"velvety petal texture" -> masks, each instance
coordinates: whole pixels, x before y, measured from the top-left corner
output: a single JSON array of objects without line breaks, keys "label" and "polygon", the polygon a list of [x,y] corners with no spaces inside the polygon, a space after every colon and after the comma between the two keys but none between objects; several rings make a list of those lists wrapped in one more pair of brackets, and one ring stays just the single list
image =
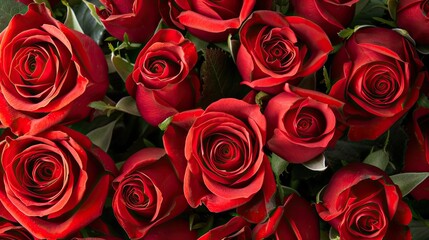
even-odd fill
[{"label": "velvety petal texture", "polygon": [[396,22],[399,27],[406,30],[410,35],[416,42],[418,46],[429,47],[429,40],[427,36],[429,35],[429,0],[400,0],[396,9]]},{"label": "velvety petal texture", "polygon": [[[100,216],[113,179],[117,172],[114,163],[108,155],[100,149],[92,144],[88,138],[80,133],[65,127],[57,127],[51,130],[32,136],[26,135],[15,138],[10,134],[6,133],[5,139],[1,143],[1,170],[0,177],[3,182],[0,188],[0,202],[13,219],[18,222],[37,238],[50,239],[64,238],[83,228]],[[7,216],[1,212],[1,216]]]},{"label": "velvety petal texture", "polygon": [[29,134],[37,134],[57,124],[64,124],[78,121],[88,116],[91,110],[88,106],[89,103],[103,98],[108,88],[107,65],[103,53],[99,47],[90,37],[70,29],[52,17],[49,11],[44,4],[30,4],[27,12],[23,15],[14,15],[8,26],[0,35],[0,56],[2,60],[0,64],[0,109],[0,120],[3,125],[11,128],[16,135]]},{"label": "velvety petal texture", "polygon": [[188,206],[185,198],[183,194],[182,184],[177,175],[175,169],[171,163],[164,150],[160,148],[144,148],[128,158],[122,167],[120,174],[113,182],[115,193],[113,198],[112,205],[115,216],[119,223],[131,239],[140,239],[146,236],[151,229],[181,214]]},{"label": "velvety petal texture", "polygon": [[329,94],[331,96],[345,102],[344,113],[347,123],[350,127],[348,134],[349,140],[356,141],[368,139],[372,140],[378,138],[409,110],[419,98],[420,89],[424,79],[429,76],[413,45],[404,37],[393,30],[377,27],[364,27],[355,32],[334,57],[331,72],[331,78],[334,83]]},{"label": "velvety petal texture", "polygon": [[319,26],[307,19],[295,16],[285,16],[277,12],[260,10],[253,12],[240,29],[240,40],[241,44],[238,51],[237,60],[237,66],[243,79],[243,83],[254,89],[266,91],[272,93],[278,93],[286,82],[296,84],[304,77],[309,75],[321,68],[326,61],[329,53],[333,49],[329,40],[325,32]]},{"label": "velvety petal texture", "polygon": [[[328,222],[339,232],[341,239],[375,239],[379,240],[386,239],[411,239],[411,235],[407,226],[410,222],[412,218],[411,210],[403,200],[399,187],[395,185],[385,172],[376,167],[362,163],[351,163],[342,168],[335,173],[330,180],[329,184],[323,189],[321,201],[315,205],[319,215],[323,220]],[[392,236],[388,238],[384,237]]]},{"label": "velvety petal texture", "polygon": [[246,221],[246,220],[238,216],[233,218],[223,225],[214,228],[210,230],[206,233],[197,239],[200,240],[225,239],[232,240],[236,239],[239,240],[251,239],[251,234],[250,223]]},{"label": "velvety petal texture", "polygon": [[14,239],[23,240],[31,240],[35,239],[24,227],[17,225],[15,225],[10,222],[6,221],[0,223],[0,238],[6,240],[16,240]]},{"label": "velvety petal texture", "polygon": [[144,119],[150,124],[156,126],[167,118],[181,111],[194,108],[200,97],[200,84],[198,76],[190,70],[196,65],[198,57],[195,45],[190,41],[184,38],[179,31],[172,29],[162,29],[154,35],[140,52],[136,60],[133,71],[127,78],[126,85],[129,94],[135,98],[138,110]]}]

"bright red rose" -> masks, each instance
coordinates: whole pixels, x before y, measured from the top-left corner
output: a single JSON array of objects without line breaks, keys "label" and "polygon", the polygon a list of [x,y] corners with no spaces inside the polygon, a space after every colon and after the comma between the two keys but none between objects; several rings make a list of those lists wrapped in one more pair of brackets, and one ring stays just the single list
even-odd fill
[{"label": "bright red rose", "polygon": [[337,171],[331,178],[329,184],[323,189],[321,202],[316,204],[316,208],[321,218],[331,224],[333,228],[339,232],[340,238],[345,240],[362,239],[380,240],[384,239],[395,240],[400,240],[411,239],[411,235],[407,225],[409,224],[412,218],[412,214],[407,204],[403,201],[401,192],[397,185],[395,185],[385,172],[374,166],[361,163],[352,163]]},{"label": "bright red rose", "polygon": [[276,208],[267,221],[259,223],[253,230],[253,239],[272,239],[281,240],[288,239],[311,240],[320,239],[319,222],[317,214],[315,210],[307,201],[295,194],[292,194],[284,198],[284,204]]},{"label": "bright red rose", "polygon": [[0,143],[1,161],[0,177],[3,183],[0,187],[0,201],[4,208],[0,210],[0,215],[12,221],[16,220],[34,236],[38,238],[58,239],[67,237],[91,223],[101,215],[105,200],[109,192],[111,183],[117,170],[111,158],[99,148],[93,145],[85,135],[65,127],[59,126],[48,131],[40,133],[35,136],[25,135],[14,139],[12,135],[6,133],[5,139]]},{"label": "bright red rose", "polygon": [[302,78],[315,72],[322,67],[328,57],[329,52],[333,49],[329,40],[325,33],[320,27],[309,20],[300,17],[292,16],[284,16],[276,11],[255,11],[243,25],[240,31],[240,39],[241,45],[239,48],[237,58],[237,66],[243,79],[243,83],[254,89],[266,91],[272,93],[278,93],[286,82],[293,84],[298,83]]},{"label": "bright red rose", "polygon": [[286,84],[283,92],[270,99],[264,113],[267,120],[268,132],[268,138],[267,145],[270,150],[287,161],[293,163],[302,163],[313,159],[323,153],[328,146],[332,146],[342,134],[339,127],[340,121],[337,122],[337,118],[341,118],[339,110],[344,104],[322,93],[290,86]]},{"label": "bright red rose", "polygon": [[429,37],[428,39],[429,31],[429,0],[402,0],[398,2],[396,17],[396,22],[399,27],[405,29],[416,42],[418,46],[419,45],[427,47],[429,46]]},{"label": "bright red rose", "polygon": [[12,224],[11,222],[4,221],[0,223],[0,239],[11,240],[17,239],[18,240],[27,240],[25,239],[31,240],[35,239],[24,227],[17,225]]},{"label": "bright red rose", "polygon": [[145,237],[148,232],[153,228],[175,217],[184,211],[188,206],[184,196],[182,183],[177,176],[176,171],[163,149],[159,148],[146,148],[139,151],[126,160],[121,170],[120,174],[113,182],[115,193],[112,201],[112,205],[115,216],[119,223],[131,239],[139,239]]},{"label": "bright red rose", "polygon": [[124,34],[127,34],[129,41],[143,43],[147,41],[153,34],[160,21],[161,17],[159,13],[157,1],[153,0],[99,0],[104,5],[104,9],[97,9],[97,13],[108,32],[116,38],[122,41],[124,40]]},{"label": "bright red rose", "polygon": [[28,12],[23,15],[14,15],[8,26],[0,35],[0,57],[2,61],[0,68],[0,120],[3,125],[11,128],[16,135],[29,134],[36,134],[58,124],[65,124],[81,120],[89,115],[91,110],[87,105],[93,101],[100,100],[105,94],[109,84],[107,76],[107,65],[102,51],[91,38],[68,28],[53,18],[44,4],[30,4]]},{"label": "bright red rose", "polygon": [[294,15],[303,17],[312,21],[320,26],[326,33],[329,37],[333,43],[338,43],[341,39],[337,34],[346,27],[352,20],[355,14],[355,10],[356,4],[360,0],[323,0],[325,1],[317,0],[291,0],[291,4],[293,8]]},{"label": "bright red rose", "polygon": [[156,126],[170,116],[181,111],[194,108],[200,96],[200,84],[199,79],[195,74],[190,72],[197,62],[198,57],[196,49],[192,42],[184,38],[179,31],[171,29],[162,29],[154,35],[140,52],[135,62],[134,69],[127,79],[126,84],[127,89],[130,95],[136,99],[137,108],[144,119],[150,124]]},{"label": "bright red rose", "polygon": [[233,217],[233,218],[223,225],[214,228],[210,230],[199,238],[197,239],[200,240],[225,239],[233,239],[242,240],[251,239],[251,234],[250,223],[249,223],[244,219],[240,217]]},{"label": "bright red rose", "polygon": [[204,0],[159,0],[161,14],[164,20],[170,25],[174,25],[179,28],[188,30],[190,33],[203,40],[210,42],[217,42],[226,41],[229,34],[233,34],[237,32],[241,25],[251,13],[255,5],[256,0],[248,0],[244,1],[240,0],[222,0],[218,1]]},{"label": "bright red rose", "polygon": [[[403,172],[429,172],[429,109],[421,107],[414,111],[412,120],[408,125],[408,130],[409,140],[407,144],[404,167]],[[429,179],[426,179],[423,183],[419,184],[411,193],[412,196],[418,200],[429,200]]]},{"label": "bright red rose", "polygon": [[427,74],[419,57],[413,45],[397,32],[389,29],[376,27],[364,27],[355,32],[334,57],[331,69],[331,78],[334,83],[329,94],[333,97],[345,102],[343,110],[348,124],[350,128],[348,134],[349,140],[356,141],[378,138],[409,110],[418,99],[421,85]]},{"label": "bright red rose", "polygon": [[276,188],[269,160],[263,151],[266,137],[266,122],[257,105],[252,105],[240,100],[226,98],[217,101],[208,106],[206,110],[193,110],[180,113],[174,116],[163,137],[164,145],[168,154],[172,158],[176,165],[186,166],[186,170],[178,174],[184,175],[184,193],[189,204],[194,208],[204,204],[212,212],[221,212],[232,209],[237,208],[238,213],[250,221],[257,222],[265,218],[267,214],[266,205],[275,192]]}]

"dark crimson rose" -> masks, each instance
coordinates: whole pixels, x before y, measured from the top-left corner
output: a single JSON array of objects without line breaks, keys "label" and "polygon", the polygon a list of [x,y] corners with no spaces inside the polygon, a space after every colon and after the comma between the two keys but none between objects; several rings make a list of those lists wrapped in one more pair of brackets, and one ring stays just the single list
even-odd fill
[{"label": "dark crimson rose", "polygon": [[355,14],[355,10],[356,4],[359,0],[297,0],[291,0],[291,4],[293,9],[294,15],[303,17],[307,19],[312,21],[320,26],[326,33],[329,37],[333,43],[337,43],[342,39],[337,35],[341,30],[345,29],[352,20]]},{"label": "dark crimson rose", "polygon": [[36,134],[58,124],[65,124],[81,120],[89,115],[91,110],[87,105],[91,102],[101,99],[105,94],[109,85],[107,73],[107,65],[102,51],[90,37],[70,29],[53,18],[44,4],[30,4],[28,12],[23,15],[14,15],[8,26],[0,35],[0,57],[2,61],[0,68],[0,120],[3,125],[11,128],[16,135],[29,134]]},{"label": "dark crimson rose", "polygon": [[355,32],[334,57],[331,69],[331,78],[334,83],[329,94],[333,97],[345,102],[343,110],[349,129],[348,136],[350,140],[355,141],[378,138],[409,110],[418,99],[421,85],[427,74],[419,57],[413,45],[398,33],[390,29],[375,27],[364,27]]},{"label": "dark crimson rose", "polygon": [[104,9],[97,9],[97,13],[101,21],[109,33],[116,38],[122,41],[124,40],[124,34],[127,34],[129,41],[142,43],[147,41],[153,34],[160,21],[161,17],[159,14],[158,5],[156,0],[98,0],[104,5]]},{"label": "dark crimson rose", "polygon": [[300,17],[292,16],[284,16],[277,12],[260,10],[262,11],[255,11],[243,25],[240,31],[240,45],[237,56],[237,66],[243,79],[243,83],[254,89],[275,93],[280,92],[284,83],[288,82],[294,84],[298,82],[304,77],[309,75],[321,68],[327,59],[329,52],[333,49],[327,36],[321,28],[309,20]]},{"label": "dark crimson rose", "polygon": [[223,225],[214,228],[210,230],[199,238],[197,239],[200,240],[225,239],[229,239],[234,240],[234,239],[241,240],[251,239],[251,233],[250,224],[246,220],[238,216],[233,218]]},{"label": "dark crimson rose", "polygon": [[[248,0],[244,1],[240,0],[219,0],[215,1],[209,0],[159,0],[161,15],[166,22],[179,28],[188,30],[192,34],[201,39],[210,42],[217,42],[226,41],[229,34],[233,34],[237,32],[243,22],[251,13],[255,6],[256,0]],[[268,4],[264,4],[266,7]]]},{"label": "dark crimson rose", "polygon": [[274,212],[270,216],[267,221],[259,223],[253,230],[253,239],[270,239],[283,240],[288,239],[311,240],[320,239],[319,222],[317,214],[314,208],[307,201],[295,194],[292,194],[284,198],[284,204],[276,208]]},{"label": "dark crimson rose", "polygon": [[429,0],[402,0],[398,2],[396,17],[396,22],[399,27],[406,30],[415,41],[419,45],[427,47],[429,46],[429,37],[428,39],[429,31]]},{"label": "dark crimson rose", "polygon": [[263,150],[266,138],[266,121],[259,109],[258,105],[249,104],[241,100],[224,98],[209,105],[206,110],[195,110],[183,112],[175,115],[163,136],[164,145],[168,154],[172,158],[174,163],[182,168],[186,165],[186,170],[180,172],[179,176],[184,174],[184,194],[191,207],[196,208],[203,203],[212,212],[221,212],[236,208],[239,214],[249,221],[256,222],[263,220],[267,214],[266,204],[277,190],[269,161]]},{"label": "dark crimson rose", "polygon": [[340,121],[336,120],[340,118],[339,108],[344,104],[322,93],[290,86],[286,84],[283,92],[270,99],[264,112],[267,121],[268,131],[268,138],[267,145],[270,150],[287,161],[293,163],[302,163],[313,159],[323,153],[328,146],[332,146],[341,135],[341,132],[339,127]]},{"label": "dark crimson rose", "polygon": [[385,172],[376,167],[362,163],[351,163],[337,171],[332,177],[322,193],[321,202],[316,204],[316,208],[321,218],[330,223],[332,227],[338,231],[341,239],[363,239],[380,240],[384,239],[395,240],[400,240],[411,239],[411,235],[407,225],[409,224],[412,218],[412,213],[408,206],[402,199],[402,195],[398,186],[394,184]]},{"label": "dark crimson rose", "polygon": [[190,109],[195,107],[200,95],[200,84],[199,79],[195,74],[190,72],[197,62],[198,57],[196,49],[192,42],[184,38],[179,31],[171,29],[162,29],[154,35],[140,52],[135,62],[134,69],[127,79],[126,84],[127,89],[130,95],[136,99],[137,108],[144,119],[150,124],[156,126],[170,116],[181,111]]},{"label": "dark crimson rose", "polygon": [[0,222],[0,239],[9,240],[31,240],[35,239],[24,227],[17,225],[12,224],[11,222],[3,221],[4,222]]},{"label": "dark crimson rose", "polygon": [[144,238],[144,240],[183,240],[197,240],[197,232],[189,229],[189,222],[186,221],[180,218],[176,218],[172,220],[167,222],[166,222],[151,229],[148,233]]},{"label": "dark crimson rose", "polygon": [[[408,125],[408,130],[409,140],[407,144],[404,167],[403,172],[429,172],[429,108],[418,107],[413,113],[412,121]],[[429,179],[426,179],[413,190],[411,194],[415,199],[420,200],[429,200]]]},{"label": "dark crimson rose", "polygon": [[16,220],[35,237],[53,239],[64,238],[78,231],[89,224],[100,216],[104,207],[105,200],[109,192],[111,183],[117,170],[111,158],[99,148],[93,145],[89,139],[83,134],[62,126],[57,127],[34,136],[26,135],[14,139],[11,134],[6,134],[0,145],[1,159],[1,166],[0,177],[3,183],[0,187],[0,201],[4,208],[0,210],[0,216],[5,217],[12,221]]},{"label": "dark crimson rose", "polygon": [[171,163],[164,150],[160,148],[146,148],[139,151],[126,160],[122,168],[119,176],[113,181],[113,185],[115,192],[112,202],[113,211],[115,216],[119,223],[131,239],[139,239],[144,237],[153,228],[175,217],[184,211],[188,206],[185,198],[183,194],[183,186],[176,173],[176,170]]}]

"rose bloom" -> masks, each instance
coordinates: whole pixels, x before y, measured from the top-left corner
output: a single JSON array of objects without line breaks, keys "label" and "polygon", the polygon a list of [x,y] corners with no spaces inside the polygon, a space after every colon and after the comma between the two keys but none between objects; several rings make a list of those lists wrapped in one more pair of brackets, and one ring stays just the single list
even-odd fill
[{"label": "rose bloom", "polygon": [[135,62],[133,72],[127,77],[126,86],[129,94],[136,99],[137,108],[144,119],[150,124],[156,126],[170,116],[181,111],[190,109],[195,107],[200,95],[200,85],[199,78],[191,71],[198,59],[197,51],[194,44],[190,41],[184,38],[179,31],[171,29],[162,29],[154,35],[140,52]]},{"label": "rose bloom", "polygon": [[311,240],[315,240],[320,239],[319,220],[315,209],[304,199],[293,193],[285,198],[283,205],[279,206],[275,210],[270,216],[267,221],[259,223],[253,230],[253,239],[270,239],[283,240],[288,239]]},{"label": "rose bloom", "polygon": [[341,38],[337,35],[340,31],[347,27],[354,17],[355,13],[356,3],[360,0],[326,0],[322,1],[318,0],[293,0],[289,3],[291,3],[294,15],[302,17],[312,21],[320,26],[326,33],[329,37],[333,43],[337,43],[341,41]]},{"label": "rose bloom", "polygon": [[6,221],[2,221],[0,224],[0,239],[4,239],[8,240],[8,239],[12,240],[16,239],[21,240],[31,240],[35,239],[24,227],[17,225],[15,225],[10,222]]},{"label": "rose bloom", "polygon": [[321,202],[316,204],[316,208],[321,218],[325,221],[329,222],[333,228],[339,232],[340,238],[345,240],[360,239],[383,240],[381,239],[398,240],[411,239],[411,234],[407,226],[410,222],[412,218],[412,213],[408,206],[402,199],[402,195],[398,186],[394,184],[385,172],[376,167],[362,163],[351,163],[334,173],[327,186],[323,189]]},{"label": "rose bloom", "polygon": [[144,240],[183,240],[197,240],[197,232],[193,230],[190,230],[189,222],[179,217],[152,228],[144,238]]},{"label": "rose bloom", "polygon": [[[418,107],[413,113],[412,118],[408,125],[408,132],[409,140],[407,144],[404,167],[403,172],[429,172],[429,108]],[[429,200],[429,179],[426,179],[413,190],[411,194],[415,199],[420,200]]]},{"label": "rose bloom", "polygon": [[159,0],[161,16],[170,26],[175,26],[183,30],[186,29],[192,34],[201,39],[210,42],[217,42],[226,41],[229,34],[233,34],[237,32],[243,22],[250,14],[255,6],[256,0],[248,0],[244,1],[238,0],[224,0],[220,1],[202,0]]},{"label": "rose bloom", "polygon": [[131,239],[139,239],[145,237],[151,229],[175,217],[184,211],[188,206],[183,193],[182,183],[179,179],[174,168],[163,149],[159,148],[146,148],[139,151],[128,158],[122,167],[119,176],[113,181],[113,185],[115,192],[112,202],[113,211],[115,216],[119,223]]},{"label": "rose bloom", "polygon": [[283,16],[282,14],[272,11],[255,11],[243,25],[240,31],[240,45],[237,56],[237,66],[243,80],[243,83],[254,89],[274,93],[280,92],[285,82],[293,84],[298,83],[302,78],[315,72],[323,66],[327,59],[329,52],[333,49],[329,40],[325,33],[320,27],[309,20],[295,16]]},{"label": "rose bloom", "polygon": [[3,136],[5,140],[0,143],[1,163],[0,177],[3,183],[0,187],[0,201],[3,206],[0,210],[0,216],[11,221],[17,221],[35,237],[54,239],[67,237],[85,227],[101,215],[106,198],[109,192],[111,183],[117,170],[111,158],[99,148],[93,145],[89,139],[83,134],[62,126],[57,127],[34,136],[26,135],[15,138],[6,132]]},{"label": "rose bloom", "polygon": [[158,5],[156,0],[129,0],[125,1],[121,0],[100,0],[104,7],[103,9],[97,9],[96,12],[108,32],[116,38],[122,41],[124,40],[124,34],[127,34],[129,41],[133,42],[144,43],[152,36],[161,18],[159,14]]},{"label": "rose bloom", "polygon": [[270,99],[264,112],[267,121],[268,131],[268,138],[267,145],[270,150],[287,161],[293,163],[302,163],[313,159],[323,153],[328,146],[333,146],[338,139],[342,134],[340,127],[340,120],[337,124],[337,118],[340,119],[340,114],[339,110],[344,104],[322,93],[290,86],[286,84],[283,92]]},{"label": "rose bloom", "polygon": [[178,173],[184,176],[184,194],[191,207],[195,208],[203,204],[212,212],[221,212],[237,208],[237,212],[247,220],[253,222],[258,222],[265,218],[268,212],[266,205],[276,190],[276,186],[269,161],[263,150],[266,137],[266,121],[259,109],[258,105],[249,104],[241,100],[225,98],[217,101],[208,106],[205,111],[201,110],[186,111],[175,115],[163,136],[164,145],[167,153],[172,159],[173,163],[178,166],[186,166],[186,170]]},{"label": "rose bloom", "polygon": [[243,239],[241,240],[251,239],[251,234],[250,223],[249,223],[244,219],[238,216],[232,218],[226,223],[224,225],[218,226],[210,230],[199,238],[197,239],[200,240],[225,239]]},{"label": "rose bloom", "polygon": [[419,45],[429,47],[429,40],[427,36],[429,35],[429,0],[402,0],[398,1],[398,5],[396,9],[396,22],[399,27],[406,30],[415,41]]},{"label": "rose bloom", "polygon": [[352,35],[342,48],[335,54],[331,69],[331,78],[334,83],[330,91],[329,95],[346,103],[343,109],[347,123],[350,127],[348,134],[349,140],[356,141],[367,139],[372,140],[378,138],[409,110],[418,99],[421,85],[427,74],[419,57],[413,45],[398,33],[390,29],[375,27],[368,27],[360,29]]},{"label": "rose bloom", "polygon": [[0,57],[3,61],[0,65],[0,121],[6,127],[10,127],[15,134],[36,134],[58,124],[65,124],[75,122],[88,116],[92,110],[87,105],[91,102],[103,98],[107,90],[109,84],[107,76],[107,65],[102,51],[90,37],[70,29],[53,18],[44,4],[30,4],[27,13],[23,15],[15,15],[0,36]]}]

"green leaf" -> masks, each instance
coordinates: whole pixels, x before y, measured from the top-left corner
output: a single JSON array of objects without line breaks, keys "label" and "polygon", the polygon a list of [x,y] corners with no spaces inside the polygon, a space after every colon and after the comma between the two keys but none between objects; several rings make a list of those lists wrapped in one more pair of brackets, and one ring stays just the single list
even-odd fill
[{"label": "green leaf", "polygon": [[324,187],[319,190],[316,196],[316,203],[320,203],[321,201],[321,196],[324,189],[325,189],[327,185],[324,186]]},{"label": "green leaf", "polygon": [[116,107],[117,110],[133,115],[137,116],[141,116],[137,108],[135,99],[130,96],[126,96],[119,100],[115,107]]},{"label": "green leaf", "polygon": [[386,168],[389,162],[389,153],[384,150],[385,149],[381,149],[371,153],[367,156],[363,162],[367,164],[369,164],[379,168],[384,171]]},{"label": "green leaf", "polygon": [[412,45],[416,45],[415,41],[409,34],[405,29],[397,28],[393,28],[395,29],[391,29],[398,33],[404,37],[412,43],[414,44]]},{"label": "green leaf", "polygon": [[103,26],[103,24],[100,19],[97,13],[96,6],[92,3],[88,1],[84,0],[82,0],[83,2],[87,7],[90,11],[91,16],[93,16],[94,20],[99,24],[102,26]]},{"label": "green leaf", "polygon": [[344,29],[339,32],[338,31],[338,36],[344,39],[349,39],[352,35],[354,32],[354,30],[349,28],[345,28],[347,29]]},{"label": "green leaf", "polygon": [[387,5],[389,13],[391,17],[395,22],[396,20],[396,15],[397,7],[398,3],[397,0],[387,0]]},{"label": "green leaf", "polygon": [[280,176],[286,169],[289,163],[285,160],[279,156],[274,153],[272,153],[270,160],[271,166],[275,176]]},{"label": "green leaf", "polygon": [[418,45],[417,45],[416,49],[418,49],[416,50],[422,54],[429,55],[429,48],[428,46]]},{"label": "green leaf", "polygon": [[409,225],[413,240],[427,240],[427,238],[429,235],[429,227],[427,224],[427,223],[420,221],[412,220],[410,224]]},{"label": "green leaf", "polygon": [[49,0],[34,0],[34,2],[39,4],[44,3],[45,4],[47,8],[52,9],[50,5]]},{"label": "green leaf", "polygon": [[387,6],[385,2],[387,0],[361,0],[357,2],[356,7],[355,14],[354,18],[349,26],[363,25],[368,24],[374,24],[374,17],[384,18],[383,17],[387,10]]},{"label": "green leaf", "polygon": [[94,0],[90,0],[86,1],[83,1],[73,7],[77,19],[84,33],[89,36],[99,45],[103,44],[103,40],[105,33],[105,29],[98,16],[96,12],[95,5],[93,4]]},{"label": "green leaf", "polygon": [[326,66],[323,66],[323,72],[324,82],[326,86],[326,93],[330,93],[329,92],[332,86],[330,77],[329,76]]},{"label": "green leaf", "polygon": [[172,121],[173,117],[171,116],[167,118],[162,122],[158,125],[158,126],[160,130],[165,131],[166,129]]},{"label": "green leaf", "polygon": [[0,31],[4,30],[8,25],[10,21],[15,14],[22,14],[26,12],[27,10],[27,6],[15,0],[2,0],[0,6]]},{"label": "green leaf", "polygon": [[329,231],[329,239],[332,240],[340,240],[340,236],[338,232],[337,232],[332,226]]},{"label": "green leaf", "polygon": [[130,73],[131,74],[134,69],[134,65],[132,63],[125,59],[120,56],[116,55],[115,55],[112,53],[111,61],[115,69],[121,78],[122,78],[125,82]]},{"label": "green leaf", "polygon": [[313,159],[302,164],[308,169],[314,171],[323,171],[327,169],[329,167],[326,165],[326,161],[325,158],[323,154],[320,154],[320,155]]},{"label": "green leaf", "polygon": [[193,42],[198,52],[203,51],[206,49],[209,44],[209,43],[198,38],[188,32],[185,36],[185,38],[186,38]]},{"label": "green leaf", "polygon": [[102,150],[107,151],[110,145],[113,133],[113,130],[119,118],[115,120],[104,126],[95,129],[88,133],[87,136],[93,143],[95,145],[101,148]]},{"label": "green leaf", "polygon": [[399,187],[403,195],[404,196],[405,196],[410,193],[413,189],[421,183],[428,177],[429,177],[429,172],[411,172],[409,173],[402,173],[390,176],[390,177],[395,184]]},{"label": "green leaf", "polygon": [[73,10],[69,5],[67,2],[66,5],[65,3],[67,9],[66,18],[64,22],[65,25],[69,28],[79,32],[84,33],[84,32],[81,27]]}]

